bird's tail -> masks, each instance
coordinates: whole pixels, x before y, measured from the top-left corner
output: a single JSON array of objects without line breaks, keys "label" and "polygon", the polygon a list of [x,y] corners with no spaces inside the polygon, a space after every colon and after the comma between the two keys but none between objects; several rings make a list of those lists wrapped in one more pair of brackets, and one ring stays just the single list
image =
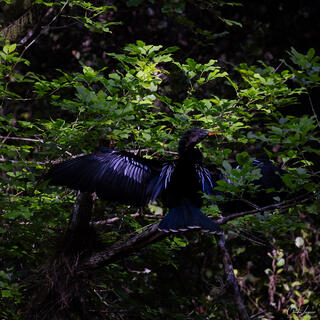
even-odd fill
[{"label": "bird's tail", "polygon": [[219,226],[210,219],[204,214],[202,213],[200,209],[196,207],[189,203],[189,201],[185,200],[179,205],[170,209],[168,213],[163,219],[160,223],[158,229],[164,232],[175,232],[186,231],[192,229],[200,229],[204,232],[219,234],[222,232]]}]

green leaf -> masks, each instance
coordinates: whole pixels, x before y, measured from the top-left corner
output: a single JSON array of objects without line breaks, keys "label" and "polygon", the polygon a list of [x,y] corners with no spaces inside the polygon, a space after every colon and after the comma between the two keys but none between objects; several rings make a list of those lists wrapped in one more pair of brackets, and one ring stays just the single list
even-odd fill
[{"label": "green leaf", "polygon": [[13,295],[11,291],[9,290],[1,290],[1,294],[2,298],[9,298],[13,297]]},{"label": "green leaf", "polygon": [[285,264],[285,260],[282,258],[278,260],[276,264],[278,266],[276,267],[281,267]]},{"label": "green leaf", "polygon": [[249,159],[249,154],[246,152],[242,152],[236,155],[236,159],[238,163],[241,166],[243,166],[249,161],[250,157]]}]

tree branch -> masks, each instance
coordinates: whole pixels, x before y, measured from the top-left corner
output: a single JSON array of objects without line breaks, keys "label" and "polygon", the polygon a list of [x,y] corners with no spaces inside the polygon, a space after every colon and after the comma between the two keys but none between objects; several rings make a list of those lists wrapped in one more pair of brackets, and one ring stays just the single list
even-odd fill
[{"label": "tree branch", "polygon": [[[69,2],[69,0],[66,0],[66,1],[60,9],[59,11],[51,20],[46,26],[42,27],[42,29],[38,34],[22,51],[19,57],[20,58],[22,58],[25,53],[41,36],[44,32],[50,28],[50,27],[57,19],[62,13],[65,8]],[[9,75],[7,76],[10,76],[13,71],[16,67],[19,61],[15,63],[12,68]],[[47,15],[52,11],[51,8],[50,8],[47,13]]]},{"label": "tree branch", "polygon": [[[125,241],[120,241],[114,244],[110,249],[98,252],[89,257],[83,262],[83,266],[87,268],[95,268],[100,265],[108,263],[112,260],[120,255],[129,253],[141,248],[167,235],[165,233],[158,230],[158,224],[154,224],[146,230],[140,234],[132,237]],[[223,233],[219,238],[218,244],[221,250],[223,257],[223,262],[226,275],[226,281],[228,285],[232,290],[235,298],[235,303],[241,320],[248,320],[249,317],[241,297],[237,281],[234,274],[234,271],[230,255],[225,245],[225,237]]]},{"label": "tree branch", "polygon": [[[165,236],[165,233],[158,231],[158,223],[151,226],[146,230],[141,233],[128,238],[127,240],[117,242],[109,248],[107,249],[93,254],[83,262],[84,266],[90,268],[94,268],[101,264],[109,263],[113,259],[123,254],[129,253],[146,246],[151,243]],[[307,195],[301,195],[294,199],[252,210],[237,213],[227,216],[215,221],[218,224],[224,224],[229,221],[243,216],[248,215],[267,210],[278,209],[284,210],[289,207],[299,203],[303,203],[309,201],[313,196],[313,195],[303,199]]]},{"label": "tree branch", "polygon": [[226,276],[226,281],[230,288],[232,289],[235,300],[235,304],[238,311],[239,316],[241,320],[249,320],[249,316],[247,312],[244,304],[241,297],[239,288],[234,272],[234,270],[230,255],[225,245],[225,238],[224,234],[223,234],[219,236],[218,244],[222,253],[223,257],[223,263]]},{"label": "tree branch", "polygon": [[[18,137],[0,136],[0,139],[11,140],[19,140],[23,141],[38,142],[43,143],[43,140],[41,139],[26,138],[22,137]],[[5,142],[4,140],[3,142]]]},{"label": "tree branch", "polygon": [[[94,225],[109,225],[114,223],[122,219],[122,217],[116,217],[118,216],[104,220],[96,221],[94,221],[89,224]],[[147,218],[158,219],[158,220],[162,219],[162,216],[159,215],[147,214],[133,213],[135,214],[130,214],[128,215],[134,218],[139,217]]]},{"label": "tree branch", "polygon": [[292,199],[278,203],[255,209],[236,213],[223,217],[214,222],[218,223],[216,224],[223,224],[231,220],[233,220],[239,217],[242,217],[246,215],[249,215],[269,210],[273,210],[277,209],[281,211],[297,204],[305,203],[315,197],[313,196],[315,195],[309,195],[307,198],[305,193],[304,195],[298,196],[294,199]]},{"label": "tree branch", "polygon": [[[91,194],[79,193],[73,211],[69,226],[65,235],[62,249],[56,259],[51,275],[53,285],[49,291],[57,300],[64,302],[63,297],[73,297],[73,293],[78,287],[79,282],[78,275],[82,274],[101,266],[109,263],[123,256],[127,256],[132,253],[146,246],[167,236],[168,234],[158,230],[158,223],[151,225],[144,231],[140,233],[137,232],[125,240],[118,241],[111,246],[103,250],[93,251],[95,247],[95,234],[90,225],[90,218],[93,204]],[[232,291],[237,311],[241,320],[248,320],[249,317],[242,299],[229,252],[226,247],[224,234],[217,235],[218,245],[221,251],[226,278],[227,287]],[[219,219],[216,223],[221,224],[241,216],[251,214],[265,210],[276,209],[283,209],[296,204],[308,201],[312,197],[304,195],[288,201],[244,212],[237,213],[230,216]],[[74,301],[81,301],[82,297],[80,293]],[[51,299],[51,295],[47,295],[48,299]],[[112,218],[110,222],[115,222]]]},{"label": "tree branch", "polygon": [[311,108],[316,120],[318,125],[319,125],[319,120],[313,104],[310,94],[308,94],[309,101]]},{"label": "tree branch", "polygon": [[149,244],[159,239],[163,236],[165,236],[165,233],[158,230],[158,223],[152,225],[146,230],[140,234],[134,236],[124,241],[120,241],[116,243],[106,250],[101,251],[95,253],[85,260],[83,263],[84,267],[94,268],[101,264],[104,264],[117,257],[122,254],[131,252],[144,247]]}]

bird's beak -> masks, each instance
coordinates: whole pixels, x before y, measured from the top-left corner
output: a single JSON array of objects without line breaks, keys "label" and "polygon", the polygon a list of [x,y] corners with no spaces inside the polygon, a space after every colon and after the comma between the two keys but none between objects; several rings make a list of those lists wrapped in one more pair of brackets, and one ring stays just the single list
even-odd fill
[{"label": "bird's beak", "polygon": [[209,132],[208,135],[210,136],[218,134],[219,134],[223,133],[219,131],[212,131],[214,132]]}]

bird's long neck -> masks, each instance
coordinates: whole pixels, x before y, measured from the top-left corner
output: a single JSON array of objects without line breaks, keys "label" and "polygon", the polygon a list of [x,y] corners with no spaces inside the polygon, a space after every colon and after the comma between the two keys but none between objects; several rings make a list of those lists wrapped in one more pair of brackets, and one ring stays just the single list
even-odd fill
[{"label": "bird's long neck", "polygon": [[199,153],[199,150],[195,147],[196,145],[196,141],[192,141],[191,138],[186,135],[182,137],[179,142],[178,149],[179,156],[181,157],[185,154],[192,154],[196,149]]},{"label": "bird's long neck", "polygon": [[203,156],[201,151],[199,149],[194,147],[190,147],[182,150],[181,151],[179,147],[179,160],[182,161],[187,162],[192,164],[196,164],[197,163],[201,164],[203,160]]}]

